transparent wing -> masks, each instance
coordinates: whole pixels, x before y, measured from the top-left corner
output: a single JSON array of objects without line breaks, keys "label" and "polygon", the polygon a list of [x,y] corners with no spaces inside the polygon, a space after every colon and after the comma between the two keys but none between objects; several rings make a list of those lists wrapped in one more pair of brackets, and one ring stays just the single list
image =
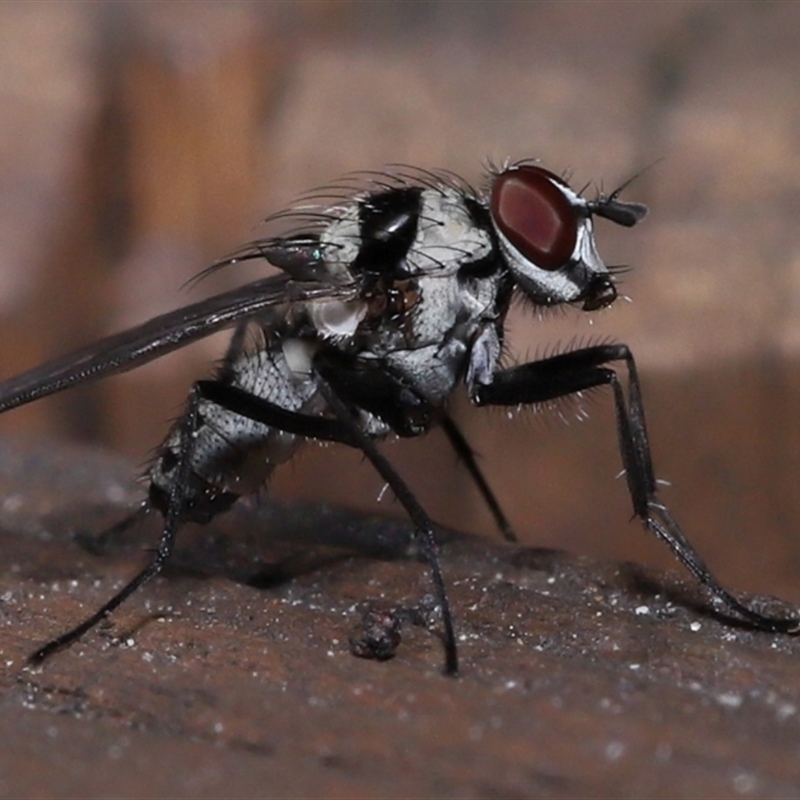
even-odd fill
[{"label": "transparent wing", "polygon": [[287,275],[278,275],[247,284],[236,289],[156,317],[144,323],[52,360],[0,383],[0,413],[43,397],[66,389],[76,384],[127,371],[244,320],[255,317],[278,305],[294,302],[326,298],[353,299],[358,293],[354,284],[338,285],[296,281]]}]

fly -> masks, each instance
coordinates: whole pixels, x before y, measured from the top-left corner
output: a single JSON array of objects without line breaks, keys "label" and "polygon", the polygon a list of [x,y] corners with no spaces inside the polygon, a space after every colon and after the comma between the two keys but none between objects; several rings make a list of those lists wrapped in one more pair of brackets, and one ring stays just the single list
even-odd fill
[{"label": "fly", "polygon": [[646,528],[661,540],[715,599],[759,630],[788,633],[800,631],[799,619],[767,616],[737,600],[715,579],[658,496],[635,361],[627,345],[605,343],[582,347],[510,368],[501,366],[505,321],[514,296],[538,308],[569,304],[588,312],[607,307],[616,300],[615,274],[598,255],[593,228],[595,216],[630,228],[646,217],[647,207],[620,199],[621,189],[589,200],[533,160],[493,167],[481,191],[451,173],[399,167],[393,171],[362,173],[360,190],[344,181],[269,219],[289,222],[289,230],[253,242],[209,269],[221,269],[247,259],[278,267],[280,273],[166,314],[0,383],[0,413],[82,382],[129,370],[227,327],[235,330],[224,361],[215,375],[192,385],[183,416],[172,426],[147,474],[148,498],[130,520],[155,510],[164,517],[161,538],[149,564],[94,614],[33,652],[31,661],[40,662],[88,632],[162,569],[172,552],[177,531],[185,521],[205,523],[263,484],[308,438],[336,442],[361,449],[412,519],[418,544],[429,565],[444,630],[445,673],[456,674],[458,665],[454,626],[434,538],[434,523],[376,444],[389,435],[413,438],[439,424],[483,497],[504,537],[516,539],[476,461],[471,448],[445,408],[448,398],[462,381],[474,406],[536,405],[605,385],[612,390],[621,458],[634,513]]}]

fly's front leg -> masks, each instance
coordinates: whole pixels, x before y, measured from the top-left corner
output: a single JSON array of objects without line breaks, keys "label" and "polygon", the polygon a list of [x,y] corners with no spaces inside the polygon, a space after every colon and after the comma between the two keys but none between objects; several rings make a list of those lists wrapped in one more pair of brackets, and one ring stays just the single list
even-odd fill
[{"label": "fly's front leg", "polygon": [[158,545],[149,564],[97,611],[74,628],[49,641],[29,657],[29,663],[40,664],[55,652],[70,645],[106,618],[139,588],[158,574],[171,556],[177,531],[182,521],[194,449],[194,435],[198,427],[200,391],[196,384],[190,393],[186,412],[181,424],[178,463],[173,483],[170,489],[163,530]]},{"label": "fly's front leg", "polygon": [[[610,344],[584,348],[526,364],[496,373],[491,383],[476,386],[473,398],[477,405],[512,405],[535,404],[608,384],[613,390],[619,448],[634,512],[646,528],[666,543],[695,578],[732,611],[759,629],[775,632],[794,633],[800,631],[800,619],[766,616],[748,607],[731,595],[713,576],[666,507],[658,498],[637,371],[633,357],[627,346]],[[607,364],[624,361],[628,374],[628,394],[627,399],[616,371]]]}]

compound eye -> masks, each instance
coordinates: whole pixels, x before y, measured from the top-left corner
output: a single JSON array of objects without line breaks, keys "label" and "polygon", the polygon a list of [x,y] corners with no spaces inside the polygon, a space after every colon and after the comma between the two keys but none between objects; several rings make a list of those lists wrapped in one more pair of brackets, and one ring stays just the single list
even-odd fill
[{"label": "compound eye", "polygon": [[491,214],[499,230],[524,257],[540,268],[551,271],[561,269],[573,254],[577,237],[578,222],[576,212],[559,186],[564,183],[553,173],[538,167],[527,165],[507,170],[497,176],[492,184],[490,204]]}]

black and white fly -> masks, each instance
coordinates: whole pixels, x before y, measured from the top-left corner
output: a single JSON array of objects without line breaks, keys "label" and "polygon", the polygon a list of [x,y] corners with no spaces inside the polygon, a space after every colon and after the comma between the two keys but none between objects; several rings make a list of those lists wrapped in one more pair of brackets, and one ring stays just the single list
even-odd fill
[{"label": "black and white fly", "polygon": [[[362,174],[360,192],[343,183],[269,219],[291,221],[292,229],[254,242],[209,269],[215,270],[242,260],[262,260],[282,272],[167,314],[0,383],[0,413],[85,381],[131,369],[224,328],[234,327],[232,342],[217,374],[192,386],[183,416],[173,425],[148,473],[149,497],[133,518],[155,509],[164,516],[163,533],[150,563],[90,618],[39,648],[30,659],[39,663],[95,626],[159,571],[170,556],[179,526],[188,521],[205,523],[263,485],[277,465],[287,460],[306,439],[334,441],[360,449],[388,484],[412,520],[422,553],[429,563],[443,622],[446,673],[458,671],[456,639],[430,518],[375,444],[386,435],[417,436],[440,424],[466,466],[506,538],[515,538],[465,439],[446,411],[447,400],[462,380],[475,406],[537,404],[604,385],[611,386],[616,412],[619,446],[634,513],[721,603],[755,627],[774,632],[798,632],[799,619],[766,616],[738,601],[713,577],[658,496],[634,357],[624,344],[595,344],[505,369],[499,366],[506,317],[514,295],[539,308],[570,303],[588,312],[611,305],[616,297],[614,274],[598,255],[593,229],[594,216],[631,228],[647,214],[644,205],[619,200],[621,189],[588,201],[558,176],[529,160],[493,168],[482,192],[448,172],[406,168]],[[627,370],[627,391],[612,365],[618,363]]]}]

